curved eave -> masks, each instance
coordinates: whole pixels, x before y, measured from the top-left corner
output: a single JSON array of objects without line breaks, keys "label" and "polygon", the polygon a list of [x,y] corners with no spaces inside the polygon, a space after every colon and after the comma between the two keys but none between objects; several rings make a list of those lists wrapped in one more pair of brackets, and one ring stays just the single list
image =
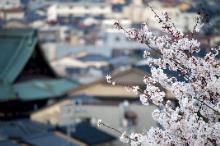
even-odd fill
[{"label": "curved eave", "polygon": [[37,100],[49,98],[55,98],[64,95],[70,90],[74,88],[79,85],[77,83],[70,81],[66,79],[55,79],[51,80],[33,80],[16,84],[13,87],[15,92],[16,92],[19,99],[24,101]]}]

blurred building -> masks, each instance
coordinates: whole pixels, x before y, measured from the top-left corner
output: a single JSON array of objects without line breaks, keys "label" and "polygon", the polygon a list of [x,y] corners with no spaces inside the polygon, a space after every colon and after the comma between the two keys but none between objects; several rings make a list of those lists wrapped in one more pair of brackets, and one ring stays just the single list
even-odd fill
[{"label": "blurred building", "polygon": [[[74,99],[70,99],[58,103],[38,111],[34,112],[31,117],[31,119],[35,120],[41,123],[48,123],[59,126],[66,126],[64,127],[72,126],[74,129],[74,125],[82,121],[90,121],[91,125],[96,126],[97,119],[102,119],[105,123],[110,125],[115,128],[123,131],[124,130],[142,131],[144,129],[148,129],[153,126],[157,126],[157,124],[151,117],[151,112],[157,107],[151,106],[146,107],[139,104],[130,104],[126,107],[121,104],[111,104],[101,103],[97,105],[95,104],[75,104]],[[115,136],[119,136],[115,132],[105,128],[101,127],[101,130],[105,131],[105,132]],[[133,122],[130,126],[129,122]],[[84,134],[86,135],[86,131]]]},{"label": "blurred building", "polygon": [[42,27],[38,30],[38,37],[39,41],[43,43],[44,42],[59,42],[63,41],[63,42],[67,41],[67,38],[69,38],[71,30],[71,28],[67,26],[50,26],[46,25]]},{"label": "blurred building", "polygon": [[[51,61],[51,64],[56,71],[58,73],[63,76],[71,76],[71,72],[69,75],[68,73],[68,69],[71,70],[71,69],[73,70],[77,68],[84,69],[88,67],[87,64],[86,64],[79,60],[75,59],[74,58],[70,56],[65,56],[67,57],[64,57],[60,59],[58,59]],[[78,76],[80,72],[77,72],[77,74]]]},{"label": "blurred building", "polygon": [[80,140],[80,142],[85,144],[85,146],[118,146],[114,144],[114,142],[116,139],[116,137],[104,131],[97,128],[96,125],[92,125],[92,124],[90,121],[86,120],[85,121],[81,121],[77,123],[70,125],[63,125],[58,129],[62,132],[66,134],[67,133],[69,133],[69,136],[74,138]]},{"label": "blurred building", "polygon": [[[105,79],[102,78],[98,80],[88,84],[84,85],[82,85],[79,87],[70,91],[69,93],[69,97],[73,97],[81,95],[84,95],[94,97],[99,100],[104,102],[99,103],[104,105],[109,103],[113,103],[117,105],[121,102],[125,100],[132,101],[138,101],[138,95],[136,95],[126,91],[125,87],[128,86],[137,85],[144,86],[142,79],[145,74],[146,73],[142,71],[137,69],[128,69],[119,71],[116,72],[112,75],[114,80],[116,83],[113,87],[111,84],[107,84]],[[35,119],[33,120],[48,121],[53,124],[55,124],[59,123],[59,118],[60,110],[61,106],[65,105],[74,101],[70,98],[57,103],[49,107],[36,112],[31,117]]]},{"label": "blurred building", "polygon": [[59,3],[55,3],[50,5],[47,10],[47,19],[50,23],[50,21],[54,21],[56,22],[58,17],[60,16],[65,17],[71,16],[78,17],[92,16],[95,17],[102,17],[104,16],[112,13],[111,9],[111,5],[108,4],[103,2],[61,2]]},{"label": "blurred building", "polygon": [[[172,21],[176,26],[179,29],[184,32],[186,32],[193,29],[193,28],[196,23],[196,17],[198,16],[197,13],[190,13],[182,11],[181,12],[181,7],[177,6],[179,5],[174,6],[172,5],[168,6],[164,6],[164,3],[163,3],[159,1],[153,1],[148,4],[154,9],[154,11],[159,15],[162,13],[167,12],[169,15]],[[141,1],[142,0],[137,0],[139,1],[134,1],[134,3],[130,5],[124,7],[123,11],[124,17],[129,19],[130,20],[134,23],[136,23],[140,24],[144,22],[145,22],[152,28],[161,30],[161,25],[155,17],[155,15],[152,11],[150,7],[145,6]]]},{"label": "blurred building", "polygon": [[12,8],[8,9],[0,9],[0,18],[6,21],[15,19],[18,20],[24,20],[25,16],[25,12],[23,8]]},{"label": "blurred building", "polygon": [[1,0],[0,3],[0,9],[12,9],[21,7],[21,0]]},{"label": "blurred building", "polygon": [[0,3],[0,19],[5,21],[12,20],[24,20],[25,18],[25,11],[22,5],[20,0],[1,0]]},{"label": "blurred building", "polygon": [[135,85],[144,86],[143,80],[143,76],[147,74],[141,70],[129,68],[124,68],[117,70],[116,71],[112,73],[112,78],[114,79],[115,85],[113,86],[110,84],[106,83],[106,80],[102,78],[102,79],[96,81],[89,84],[83,85],[76,89],[74,89],[68,94],[71,95],[71,96],[83,94],[91,96],[94,96],[103,100],[113,100],[117,101],[130,100],[138,100],[138,95],[133,94],[128,92],[126,92],[125,87]]},{"label": "blurred building", "polygon": [[47,124],[44,124],[32,121],[28,119],[18,119],[20,120],[16,120],[4,122],[0,122],[0,145],[3,146],[50,146],[48,145],[55,146],[62,146],[66,145],[71,146],[85,146],[87,145],[83,143],[79,141],[80,140],[68,136],[64,133],[57,131],[54,127]]},{"label": "blurred building", "polygon": [[17,28],[21,28],[19,29],[24,28],[29,28],[28,24],[24,21],[23,20],[13,19],[12,20],[8,20],[6,23],[5,21],[4,28],[12,29]]},{"label": "blurred building", "polygon": [[[72,88],[77,86],[77,83],[63,78],[59,77],[50,66],[42,51],[37,39],[36,31],[29,29],[0,29],[0,41],[1,45],[0,47],[2,52],[0,55],[0,65],[1,69],[0,74],[0,112],[2,117],[9,117],[11,118],[22,115],[28,116],[29,112],[37,109],[48,104],[48,99],[52,98],[52,99],[64,97],[67,91]],[[10,107],[13,106],[13,108]]]}]

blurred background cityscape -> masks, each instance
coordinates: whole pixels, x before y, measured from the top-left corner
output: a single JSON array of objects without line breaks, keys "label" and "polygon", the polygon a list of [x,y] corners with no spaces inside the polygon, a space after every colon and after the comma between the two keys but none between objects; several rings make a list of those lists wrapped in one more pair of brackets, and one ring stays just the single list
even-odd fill
[{"label": "blurred background cityscape", "polygon": [[[203,56],[209,46],[217,46],[220,42],[220,11],[219,7],[220,1],[215,0],[94,0],[0,0],[0,115],[0,146],[115,146],[124,145],[118,141],[118,134],[111,130],[96,126],[97,119],[101,119],[107,124],[122,131],[135,132],[145,132],[152,126],[159,126],[151,117],[151,112],[157,107],[151,106],[142,106],[137,95],[127,92],[125,87],[136,85],[144,88],[143,77],[150,76],[150,70],[143,58],[144,49],[150,51],[153,57],[160,57],[157,53],[146,46],[142,44],[128,40],[122,33],[115,28],[113,24],[118,21],[126,28],[141,28],[143,23],[147,23],[153,32],[159,35],[162,33],[160,25],[148,5],[152,6],[157,13],[168,12],[176,26],[185,33],[191,33],[196,22],[196,17],[200,14],[205,16],[203,21],[206,22],[201,32],[196,36],[202,44],[202,50],[198,55]],[[105,78],[110,73],[117,85],[107,84]],[[165,91],[167,99],[175,104],[175,100],[169,91]],[[183,80],[178,73],[166,71],[171,76],[175,76],[179,80]]]}]

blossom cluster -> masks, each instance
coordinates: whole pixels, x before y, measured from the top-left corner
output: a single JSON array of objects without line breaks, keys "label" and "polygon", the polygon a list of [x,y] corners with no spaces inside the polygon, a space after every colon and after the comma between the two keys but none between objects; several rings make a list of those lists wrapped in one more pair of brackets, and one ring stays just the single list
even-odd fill
[{"label": "blossom cluster", "polygon": [[112,78],[111,75],[107,75],[105,76],[107,83],[111,83],[109,84],[115,85],[116,84],[113,80],[112,82]]},{"label": "blossom cluster", "polygon": [[[146,85],[145,89],[141,91],[138,87],[134,86],[133,90],[140,95],[140,100],[144,105],[153,104],[159,107],[159,108],[153,111],[152,116],[163,128],[152,128],[147,132],[143,134],[137,133],[132,133],[128,136],[135,140],[129,142],[124,135],[121,136],[121,140],[126,143],[130,142],[132,146],[171,146],[175,145],[180,146],[209,146],[220,145],[220,65],[216,58],[219,52],[220,47],[211,48],[209,53],[202,57],[194,55],[200,51],[200,42],[196,39],[189,35],[185,35],[175,27],[167,13],[159,15],[152,9],[158,19],[158,22],[162,24],[164,33],[161,37],[153,34],[145,23],[141,29],[125,29],[118,23],[116,23],[117,28],[123,31],[129,39],[145,44],[159,54],[161,58],[151,58],[149,52],[145,51],[143,56],[146,58],[146,64],[151,67],[151,76],[143,78]],[[164,100],[166,96],[165,92],[160,89],[169,90],[178,102],[177,106],[173,107],[170,101]],[[180,81],[175,77],[170,76],[163,71],[168,70],[175,72],[184,77],[184,81]],[[201,25],[198,20],[191,34],[199,31]]]}]

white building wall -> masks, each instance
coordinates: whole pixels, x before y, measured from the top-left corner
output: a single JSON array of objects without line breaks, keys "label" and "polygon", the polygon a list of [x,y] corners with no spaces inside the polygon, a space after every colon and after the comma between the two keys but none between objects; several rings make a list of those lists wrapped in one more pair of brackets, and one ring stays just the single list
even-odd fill
[{"label": "white building wall", "polygon": [[[123,109],[119,106],[108,106],[104,105],[102,106],[86,105],[76,106],[72,104],[73,105],[67,105],[60,107],[59,124],[62,125],[66,125],[73,124],[79,118],[92,118],[95,120],[94,121],[98,119],[102,119],[103,122],[117,129],[122,129],[123,125]],[[155,106],[151,106],[135,105],[131,104],[128,108],[130,109],[128,110],[135,112],[136,115],[137,113],[137,125],[133,129],[137,132],[143,132],[143,129],[147,130],[151,128],[152,127],[156,127],[157,125],[156,120],[155,122],[152,118],[152,111],[157,108],[153,107]],[[114,135],[117,134],[110,130],[105,128],[106,127],[101,127],[101,129]]]},{"label": "white building wall", "polygon": [[54,47],[55,46],[49,43],[48,43],[44,45],[43,46],[43,50],[48,60],[51,61],[55,59],[56,59],[57,55],[56,57],[56,48]]},{"label": "white building wall", "polygon": [[24,12],[22,11],[18,11],[20,12],[7,12],[9,13],[5,12],[4,17],[5,20],[17,19],[21,19],[19,20],[24,19]]},{"label": "white building wall", "polygon": [[57,7],[54,3],[54,5],[50,5],[52,6],[48,7],[47,12],[47,20],[50,21],[56,21],[57,19]]},{"label": "white building wall", "polygon": [[196,23],[196,17],[198,17],[197,13],[182,13],[174,20],[176,21],[174,21],[177,27],[178,28],[182,28],[182,30],[188,31],[186,30],[192,31]]},{"label": "white building wall", "polygon": [[133,0],[133,4],[135,5],[139,5],[139,6],[143,5],[143,0]]},{"label": "white building wall", "polygon": [[21,4],[20,0],[0,0],[0,9],[6,9],[17,8],[21,6]]},{"label": "white building wall", "polygon": [[111,6],[103,3],[102,4],[96,3],[98,4],[94,4],[90,3],[91,4],[83,3],[78,4],[76,3],[56,3],[58,4],[50,5],[52,6],[48,8],[47,14],[48,16],[48,20],[57,20],[55,19],[59,16],[84,16],[88,15],[93,16],[108,15],[112,13]]}]

